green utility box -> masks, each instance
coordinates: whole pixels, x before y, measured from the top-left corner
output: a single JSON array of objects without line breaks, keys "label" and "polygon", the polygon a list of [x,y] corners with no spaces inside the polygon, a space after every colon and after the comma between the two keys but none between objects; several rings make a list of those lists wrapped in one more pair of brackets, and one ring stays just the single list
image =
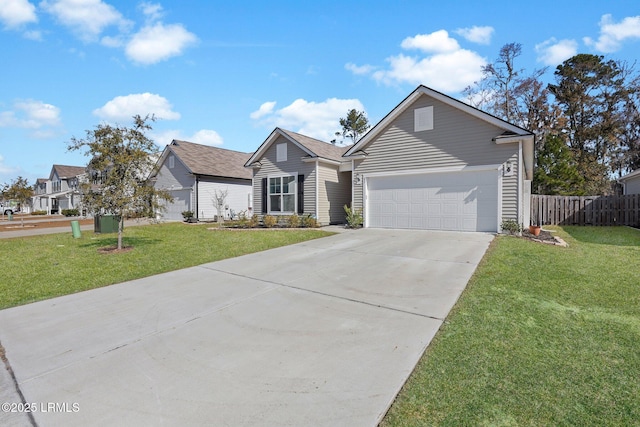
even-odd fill
[{"label": "green utility box", "polygon": [[94,233],[113,233],[118,232],[118,228],[120,219],[118,216],[112,215],[96,215],[94,218]]}]

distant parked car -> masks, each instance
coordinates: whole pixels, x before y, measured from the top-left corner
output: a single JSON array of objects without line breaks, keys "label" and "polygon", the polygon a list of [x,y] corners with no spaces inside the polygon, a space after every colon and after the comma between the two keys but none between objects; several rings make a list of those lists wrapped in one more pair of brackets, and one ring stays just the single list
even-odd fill
[{"label": "distant parked car", "polygon": [[0,203],[0,212],[2,212],[2,215],[7,215],[12,214],[16,212],[16,207],[6,206],[4,204]]}]

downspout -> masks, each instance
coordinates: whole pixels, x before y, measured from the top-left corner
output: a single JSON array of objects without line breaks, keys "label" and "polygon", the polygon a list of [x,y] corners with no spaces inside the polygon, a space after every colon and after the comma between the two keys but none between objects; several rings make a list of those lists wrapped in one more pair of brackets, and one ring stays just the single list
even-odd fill
[{"label": "downspout", "polygon": [[319,214],[319,161],[316,157],[315,166],[315,217],[318,222],[320,221]]},{"label": "downspout", "polygon": [[199,185],[198,175],[195,175],[195,181],[194,185],[195,189],[194,188],[195,200],[195,213],[196,219],[199,219],[199,210],[198,201],[199,199],[198,194],[198,189]]}]

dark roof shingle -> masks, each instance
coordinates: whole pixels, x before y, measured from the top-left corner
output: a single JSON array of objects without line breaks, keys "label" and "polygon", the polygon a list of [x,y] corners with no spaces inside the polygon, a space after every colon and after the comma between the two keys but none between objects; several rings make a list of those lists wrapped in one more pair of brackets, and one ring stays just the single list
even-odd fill
[{"label": "dark roof shingle", "polygon": [[80,167],[79,166],[57,165],[53,165],[52,170],[52,174],[54,170],[57,172],[59,178],[69,178],[78,176],[86,173],[86,169],[84,166]]},{"label": "dark roof shingle", "polygon": [[339,146],[319,140],[294,132],[282,129],[280,130],[312,152],[317,157],[323,158],[340,162],[344,161],[343,154],[351,147],[349,146],[343,147]]},{"label": "dark roof shingle", "polygon": [[176,154],[185,165],[193,174],[235,178],[252,179],[252,171],[244,167],[245,162],[251,157],[251,153],[246,153],[179,140],[173,140],[170,146],[171,150]]}]

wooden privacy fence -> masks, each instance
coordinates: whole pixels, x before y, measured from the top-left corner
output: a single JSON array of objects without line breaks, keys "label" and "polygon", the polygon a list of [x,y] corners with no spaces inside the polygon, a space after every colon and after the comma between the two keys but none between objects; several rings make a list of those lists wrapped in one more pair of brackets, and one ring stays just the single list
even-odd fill
[{"label": "wooden privacy fence", "polygon": [[592,225],[599,226],[626,225],[640,228],[640,194],[620,196],[563,196],[531,195],[531,218],[532,224],[547,225]]}]

